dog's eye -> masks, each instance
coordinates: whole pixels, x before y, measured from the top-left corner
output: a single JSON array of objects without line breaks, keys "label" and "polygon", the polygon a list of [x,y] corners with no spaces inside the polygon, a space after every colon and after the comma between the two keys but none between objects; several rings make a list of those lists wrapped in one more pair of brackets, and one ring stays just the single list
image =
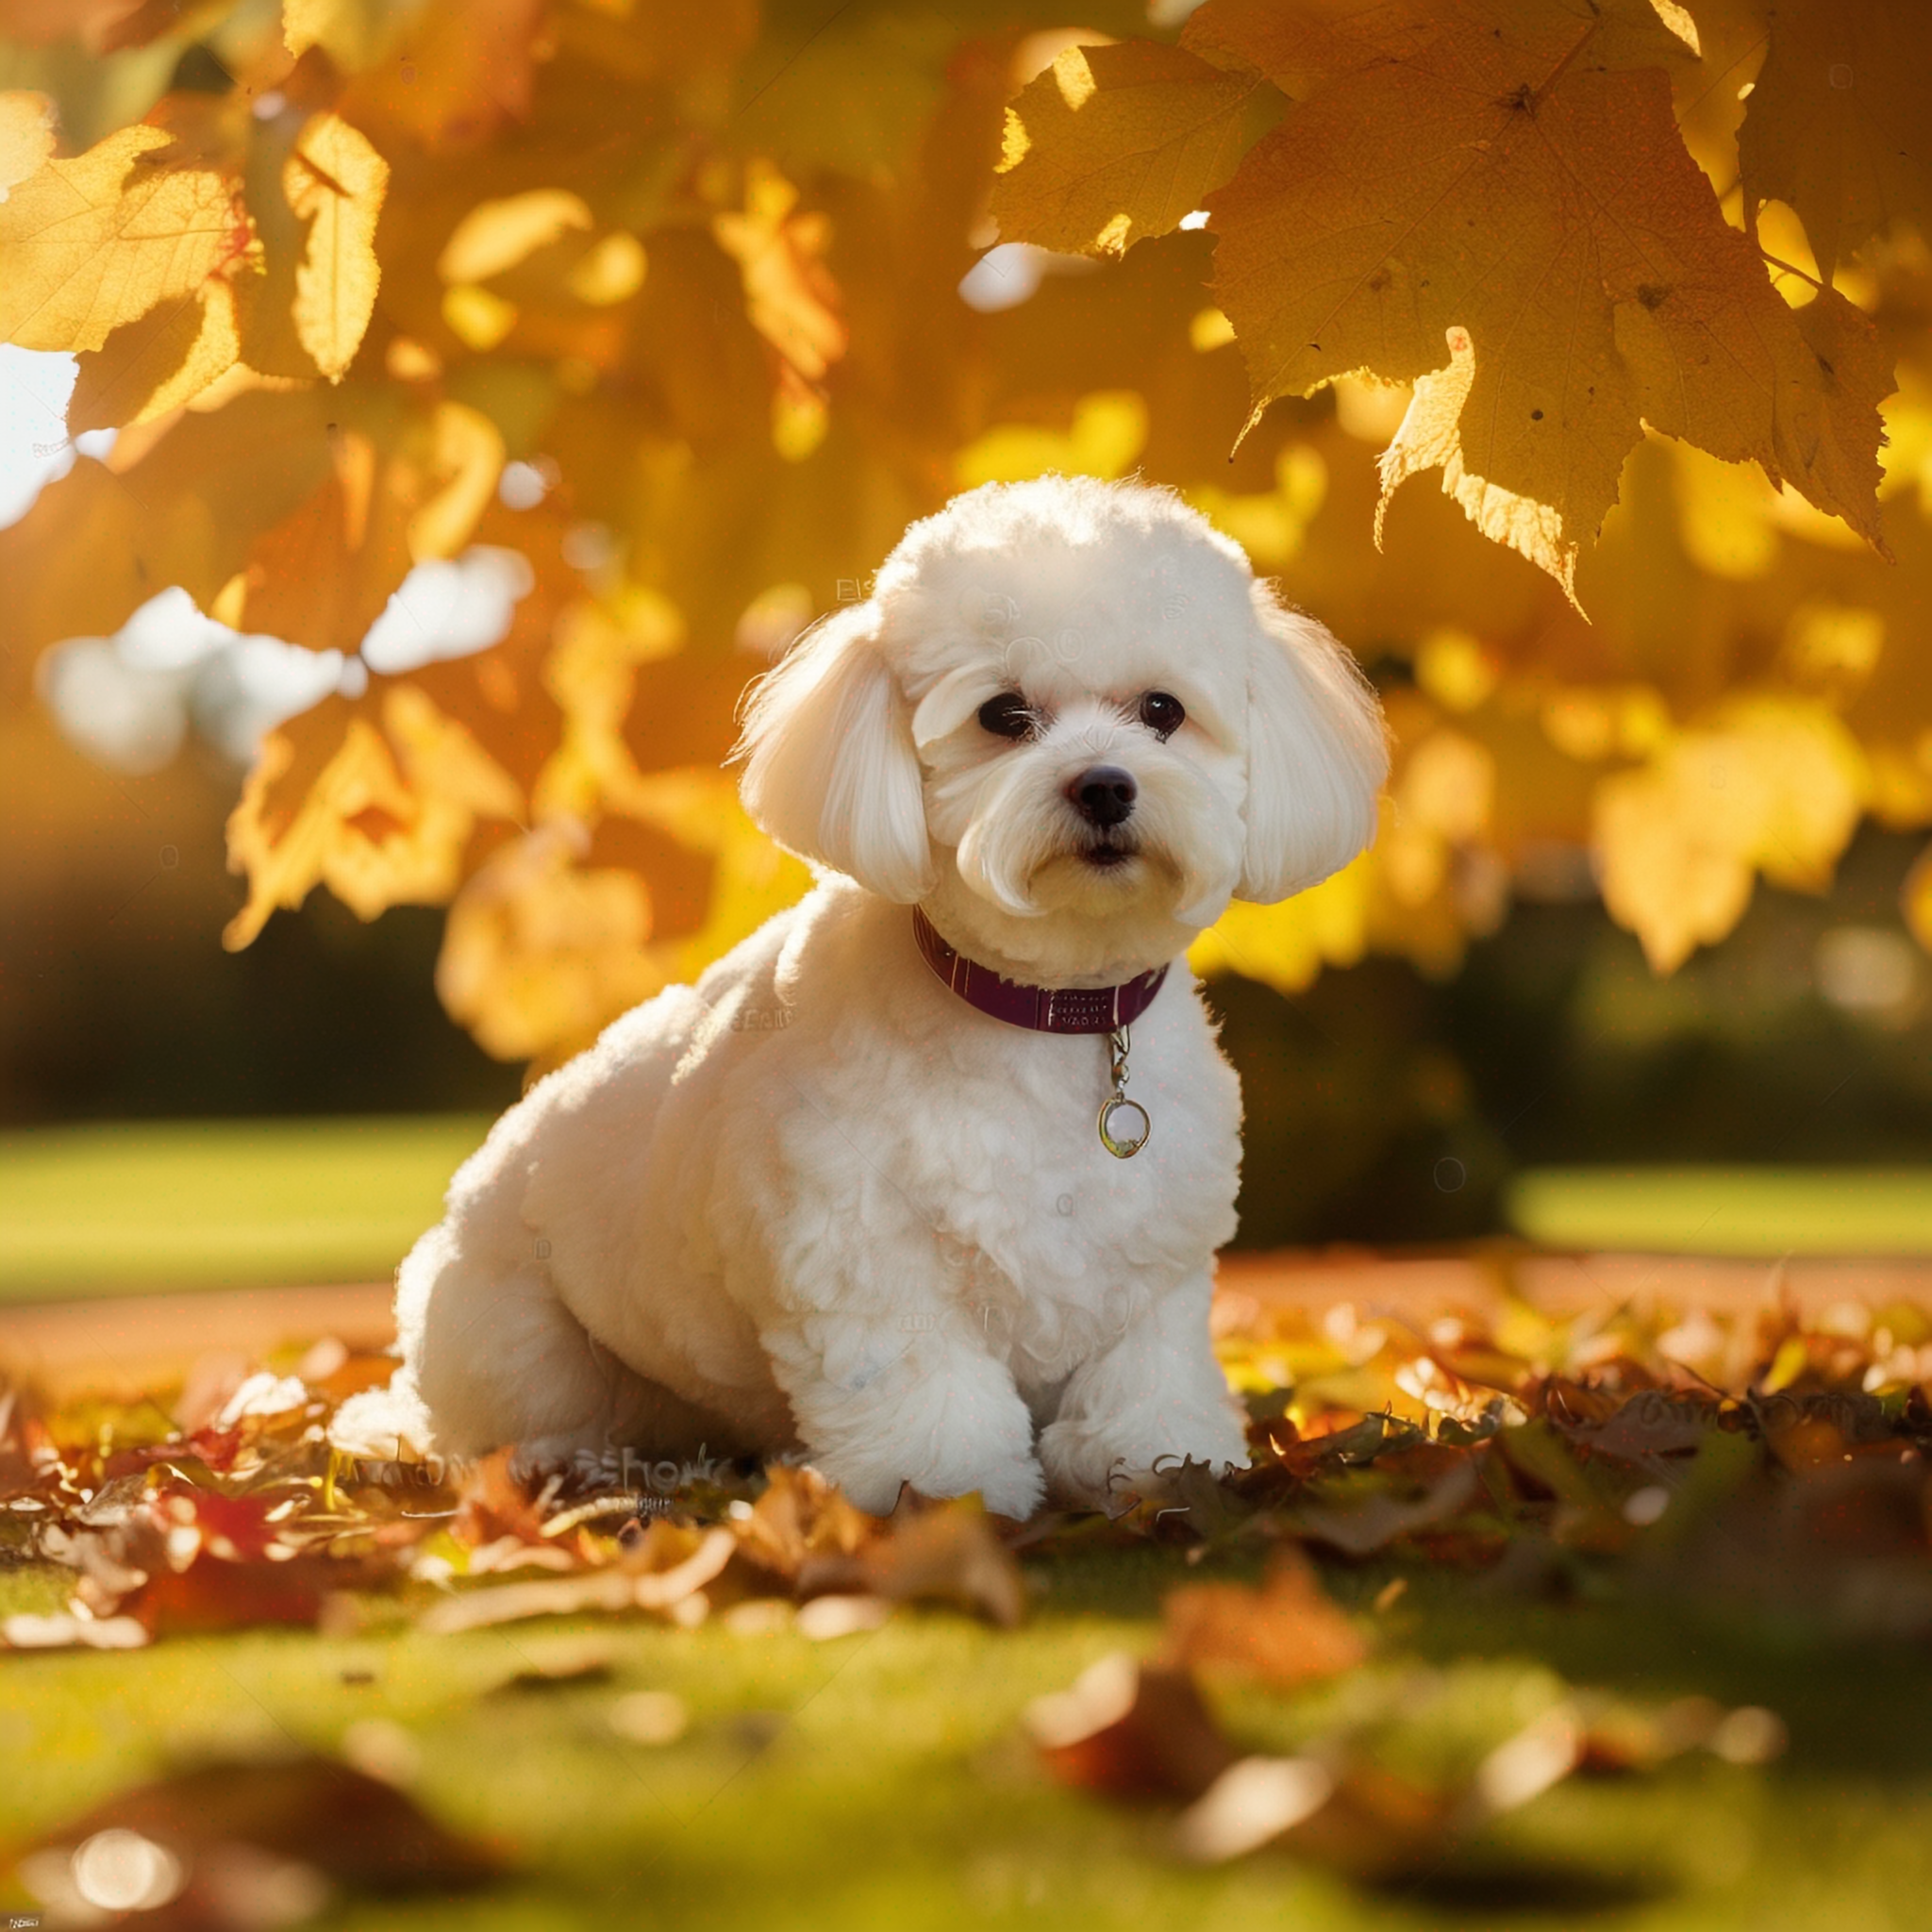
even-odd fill
[{"label": "dog's eye", "polygon": [[1179,700],[1167,692],[1156,691],[1145,693],[1141,701],[1139,711],[1141,722],[1163,740],[1171,736],[1185,720],[1185,709]]},{"label": "dog's eye", "polygon": [[1015,741],[1025,738],[1034,728],[1034,717],[1023,695],[1016,691],[1004,691],[987,701],[978,711],[978,721],[983,729],[993,735]]}]

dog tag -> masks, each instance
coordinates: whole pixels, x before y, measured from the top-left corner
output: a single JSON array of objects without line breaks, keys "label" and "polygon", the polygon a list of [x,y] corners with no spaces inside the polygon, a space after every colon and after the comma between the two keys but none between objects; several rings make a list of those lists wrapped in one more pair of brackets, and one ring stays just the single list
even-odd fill
[{"label": "dog tag", "polygon": [[1151,1132],[1151,1121],[1145,1109],[1137,1102],[1116,1094],[1104,1104],[1098,1117],[1099,1139],[1108,1153],[1121,1159],[1132,1158],[1144,1145]]},{"label": "dog tag", "polygon": [[1151,1135],[1151,1119],[1144,1107],[1125,1095],[1131,1042],[1130,1028],[1123,1024],[1109,1035],[1112,1091],[1099,1111],[1097,1123],[1099,1138],[1104,1148],[1118,1159],[1130,1158],[1140,1151]]}]

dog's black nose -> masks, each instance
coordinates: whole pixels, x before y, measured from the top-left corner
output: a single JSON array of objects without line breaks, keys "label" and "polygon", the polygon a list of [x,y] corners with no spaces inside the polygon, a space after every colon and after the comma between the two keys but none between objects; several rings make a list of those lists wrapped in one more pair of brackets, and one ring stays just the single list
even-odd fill
[{"label": "dog's black nose", "polygon": [[1067,789],[1069,798],[1086,820],[1102,828],[1119,825],[1131,815],[1138,793],[1137,783],[1129,773],[1117,766],[1104,765],[1089,768],[1071,782]]}]

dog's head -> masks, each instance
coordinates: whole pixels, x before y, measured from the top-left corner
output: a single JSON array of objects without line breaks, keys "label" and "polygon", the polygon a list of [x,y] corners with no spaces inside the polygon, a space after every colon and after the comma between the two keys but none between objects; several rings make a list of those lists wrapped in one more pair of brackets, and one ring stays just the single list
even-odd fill
[{"label": "dog's head", "polygon": [[823,620],[754,691],[745,718],[743,796],[753,817],[780,843],[895,902],[943,901],[957,939],[962,918],[1008,958],[1050,958],[1059,970],[1085,971],[1081,932],[1106,932],[1105,957],[1167,959],[1236,898],[1275,902],[1336,872],[1371,841],[1388,755],[1374,693],[1322,625],[1279,605],[1236,546],[1169,491],[1141,485],[1050,477],[973,491],[910,528],[879,573],[872,599]]}]

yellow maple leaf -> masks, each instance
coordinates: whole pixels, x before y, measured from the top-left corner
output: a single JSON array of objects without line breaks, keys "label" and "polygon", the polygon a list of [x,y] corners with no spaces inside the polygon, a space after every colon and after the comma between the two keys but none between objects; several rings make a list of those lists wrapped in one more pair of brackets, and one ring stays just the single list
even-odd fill
[{"label": "yellow maple leaf", "polygon": [[1247,114],[1262,85],[1254,72],[1220,69],[1180,48],[1143,42],[1067,47],[1008,108],[1003,154],[994,183],[992,213],[1004,236],[1067,252],[1119,256],[1137,241],[1168,233],[1226,178],[1256,130]]},{"label": "yellow maple leaf", "polygon": [[355,357],[373,312],[379,278],[374,238],[389,178],[389,166],[361,132],[336,115],[324,113],[308,120],[283,169],[283,192],[293,214],[309,225],[304,254],[297,269],[292,314],[297,338],[324,375],[338,381]]},{"label": "yellow maple leaf", "polygon": [[1505,489],[1470,471],[1463,460],[1459,423],[1474,379],[1474,357],[1468,331],[1457,326],[1447,331],[1450,364],[1419,376],[1395,435],[1377,461],[1381,486],[1375,510],[1374,541],[1381,549],[1389,503],[1403,481],[1430,468],[1441,468],[1443,492],[1455,499],[1484,536],[1515,550],[1557,578],[1574,603],[1578,544],[1555,508]]},{"label": "yellow maple leaf", "polygon": [[1836,717],[1815,706],[1761,697],[1730,705],[1712,727],[1681,733],[1648,765],[1606,778],[1596,793],[1594,837],[1601,862],[1603,900],[1614,918],[1637,933],[1655,970],[1671,973],[1699,945],[1712,943],[1728,934],[1748,905],[1757,873],[1793,889],[1822,891],[1860,814],[1867,786],[1865,761],[1856,741]]},{"label": "yellow maple leaf", "polygon": [[464,726],[443,715],[425,692],[398,682],[382,694],[380,730],[366,717],[350,715],[333,752],[307,786],[291,820],[279,824],[273,802],[277,785],[298,757],[297,734],[327,738],[329,706],[267,737],[227,826],[230,871],[246,874],[249,898],[223,933],[224,946],[238,951],[252,942],[275,908],[296,908],[316,885],[324,885],[365,921],[396,904],[443,904],[462,880],[462,856],[478,818],[513,819],[522,811],[522,791]]},{"label": "yellow maple leaf", "polygon": [[1231,971],[1291,995],[1310,986],[1324,965],[1347,966],[1358,963],[1368,947],[1373,857],[1366,853],[1327,879],[1288,900],[1267,907],[1236,901],[1191,947],[1188,957],[1192,969],[1206,977]]},{"label": "yellow maple leaf", "polygon": [[[1460,458],[1457,496],[1474,517],[1566,580],[1577,542],[1595,536],[1643,421],[1731,460],[1752,458],[1876,543],[1877,402],[1890,388],[1890,368],[1866,320],[1829,289],[1796,312],[1778,296],[1749,240],[1724,223],[1715,196],[1677,134],[1667,75],[1652,62],[1687,51],[1648,8],[1467,0],[1437,8],[1396,58],[1352,20],[1323,23],[1349,60],[1278,50],[1279,35],[1254,37],[1255,57],[1277,60],[1270,77],[1307,97],[1208,201],[1216,235],[1215,291],[1249,362],[1253,424],[1275,397],[1305,394],[1357,370],[1411,382],[1439,369],[1442,342],[1460,330],[1474,352],[1466,371],[1453,359],[1416,420],[1434,452]],[[1231,8],[1212,0],[1195,19],[1225,42]],[[1418,468],[1419,434],[1395,468]],[[1406,26],[1421,16],[1414,6],[1389,9]]]},{"label": "yellow maple leaf", "polygon": [[466,542],[502,472],[502,438],[487,418],[462,405],[445,401],[408,421],[380,446],[363,431],[337,425],[329,438],[330,474],[316,491],[255,540],[246,568],[239,625],[316,649],[354,653],[414,563],[452,556]]},{"label": "yellow maple leaf", "polygon": [[594,225],[591,210],[576,193],[558,189],[532,189],[515,195],[483,201],[469,210],[452,231],[438,258],[437,269],[443,281],[459,284],[483,282],[514,267],[536,251],[572,230],[590,231]]},{"label": "yellow maple leaf", "polygon": [[444,1008],[492,1054],[507,1060],[544,1055],[553,1063],[590,1042],[610,1018],[662,988],[665,976],[645,949],[653,922],[646,882],[633,871],[579,865],[590,840],[581,826],[564,819],[539,827],[506,846],[474,874],[450,908],[435,978]]},{"label": "yellow maple leaf", "polygon": [[112,331],[169,299],[192,292],[245,242],[246,226],[227,180],[210,169],[170,162],[171,136],[158,127],[142,125],[119,130],[75,158],[48,160],[0,201],[0,340],[42,350],[100,350]]},{"label": "yellow maple leaf", "polygon": [[1739,143],[1740,183],[1752,203],[1779,200],[1796,210],[1823,277],[1828,280],[1842,256],[1901,222],[1932,230],[1932,161],[1924,138],[1927,75],[1932,70],[1932,13],[1918,0],[1779,0],[1769,10],[1769,47],[1748,101]]},{"label": "yellow maple leaf", "polygon": [[31,177],[53,154],[55,143],[55,105],[47,95],[32,91],[0,92],[0,200],[4,200],[14,186]]},{"label": "yellow maple leaf", "polygon": [[1932,953],[1932,848],[1928,848],[1915,862],[1902,887],[1901,904],[1907,924],[1923,948]]},{"label": "yellow maple leaf", "polygon": [[224,277],[214,276],[197,293],[174,297],[114,331],[101,350],[82,353],[67,419],[70,433],[144,423],[190,401],[237,365],[241,349],[233,286]]}]

